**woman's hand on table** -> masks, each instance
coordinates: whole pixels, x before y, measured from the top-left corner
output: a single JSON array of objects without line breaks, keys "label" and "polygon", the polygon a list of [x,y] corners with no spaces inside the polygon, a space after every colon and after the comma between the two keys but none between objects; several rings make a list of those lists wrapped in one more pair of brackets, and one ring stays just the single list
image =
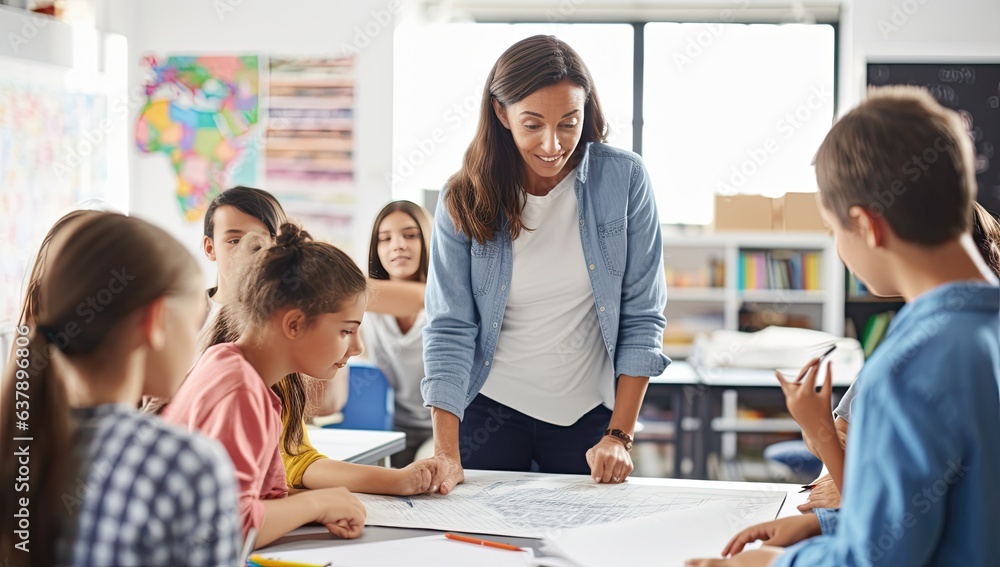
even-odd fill
[{"label": "woman's hand on table", "polygon": [[591,471],[592,478],[598,483],[623,483],[634,469],[630,455],[621,442],[610,436],[606,435],[593,447],[586,452],[586,459]]}]

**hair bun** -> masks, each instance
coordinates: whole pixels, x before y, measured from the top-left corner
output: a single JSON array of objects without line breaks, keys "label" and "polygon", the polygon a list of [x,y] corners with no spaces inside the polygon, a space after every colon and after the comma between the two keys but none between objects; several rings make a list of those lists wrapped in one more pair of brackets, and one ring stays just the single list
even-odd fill
[{"label": "hair bun", "polygon": [[297,225],[290,223],[286,223],[281,225],[276,241],[277,246],[282,247],[298,247],[308,241],[313,241],[310,234]]}]

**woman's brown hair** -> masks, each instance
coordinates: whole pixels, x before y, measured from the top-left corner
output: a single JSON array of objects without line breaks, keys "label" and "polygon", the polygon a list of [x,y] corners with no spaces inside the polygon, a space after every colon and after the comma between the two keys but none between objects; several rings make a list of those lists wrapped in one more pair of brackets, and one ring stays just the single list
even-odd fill
[{"label": "woman's brown hair", "polygon": [[[282,308],[297,308],[304,312],[309,320],[318,315],[340,311],[346,303],[367,292],[367,284],[363,273],[348,255],[330,244],[313,241],[309,234],[296,225],[288,223],[281,226],[275,246],[250,251],[250,260],[239,280],[240,284],[236,302],[223,306],[213,324],[209,345],[235,341],[248,329],[265,325],[273,313]],[[281,379],[272,389],[282,401],[282,418],[286,425],[283,431],[283,451],[291,455],[297,454],[303,435],[303,420],[306,398],[302,376],[296,372]]]},{"label": "woman's brown hair", "polygon": [[386,217],[395,212],[400,211],[410,216],[420,229],[422,245],[418,269],[415,275],[415,281],[425,282],[427,278],[429,258],[431,222],[428,212],[422,207],[410,201],[404,200],[398,200],[389,203],[379,212],[373,224],[369,249],[369,277],[373,279],[388,280],[389,276],[378,255],[378,241],[380,225]]},{"label": "woman's brown hair", "polygon": [[497,117],[492,102],[494,98],[504,109],[520,101],[540,89],[568,80],[584,89],[586,97],[581,138],[570,160],[571,164],[579,163],[588,142],[605,142],[607,135],[607,126],[591,74],[579,55],[568,45],[554,36],[536,35],[517,42],[505,51],[497,61],[487,77],[480,106],[479,121],[476,133],[464,156],[462,168],[448,180],[444,201],[449,215],[459,231],[482,243],[493,238],[502,214],[506,220],[512,239],[516,239],[524,227],[520,218],[524,203],[524,164],[510,131],[506,129]]},{"label": "woman's brown hair", "polygon": [[[30,475],[22,490],[15,489],[20,465],[14,451],[27,443],[14,441],[10,432],[0,439],[2,453],[0,507],[5,511],[0,536],[4,556],[15,558],[16,525],[13,513],[22,508],[20,500],[25,497],[30,521],[31,552],[22,558],[26,565],[53,566],[57,540],[74,534],[74,522],[62,498],[72,492],[71,483],[81,469],[75,460],[72,424],[64,379],[52,363],[54,357],[73,362],[108,356],[123,319],[162,296],[196,291],[198,267],[190,253],[170,235],[146,222],[114,213],[90,212],[65,216],[49,231],[33,273],[39,277],[29,288],[12,364],[8,367],[4,382],[3,429],[30,437]],[[53,235],[66,230],[61,246],[50,246]],[[30,412],[16,404],[26,399],[15,392],[30,396]],[[17,421],[27,424],[23,430]]]}]

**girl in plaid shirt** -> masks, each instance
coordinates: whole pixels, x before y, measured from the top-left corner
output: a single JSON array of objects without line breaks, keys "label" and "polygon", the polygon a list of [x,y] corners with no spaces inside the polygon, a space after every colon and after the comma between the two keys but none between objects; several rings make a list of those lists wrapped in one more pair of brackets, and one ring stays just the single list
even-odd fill
[{"label": "girl in plaid shirt", "polygon": [[201,274],[192,256],[171,236],[144,221],[113,213],[75,213],[59,221],[45,240],[33,273],[5,384],[3,430],[18,433],[0,438],[2,452],[0,506],[5,512],[0,531],[1,553],[18,566],[85,565],[103,566],[232,565],[237,561],[238,539],[233,467],[219,444],[135,411],[142,394],[170,397],[182,381],[206,308],[199,286]]}]

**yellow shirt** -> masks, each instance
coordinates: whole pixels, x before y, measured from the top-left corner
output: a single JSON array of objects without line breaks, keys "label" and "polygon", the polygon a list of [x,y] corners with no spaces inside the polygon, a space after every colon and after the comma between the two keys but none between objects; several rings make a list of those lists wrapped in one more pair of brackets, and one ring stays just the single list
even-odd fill
[{"label": "yellow shirt", "polygon": [[[303,423],[303,434],[301,443],[299,447],[299,451],[297,455],[290,455],[285,452],[285,446],[283,440],[279,445],[281,458],[285,468],[286,478],[288,485],[295,488],[305,488],[302,481],[305,472],[308,467],[318,460],[328,458],[311,445],[308,435],[308,432]],[[283,421],[283,432],[287,428],[287,424]]]}]

